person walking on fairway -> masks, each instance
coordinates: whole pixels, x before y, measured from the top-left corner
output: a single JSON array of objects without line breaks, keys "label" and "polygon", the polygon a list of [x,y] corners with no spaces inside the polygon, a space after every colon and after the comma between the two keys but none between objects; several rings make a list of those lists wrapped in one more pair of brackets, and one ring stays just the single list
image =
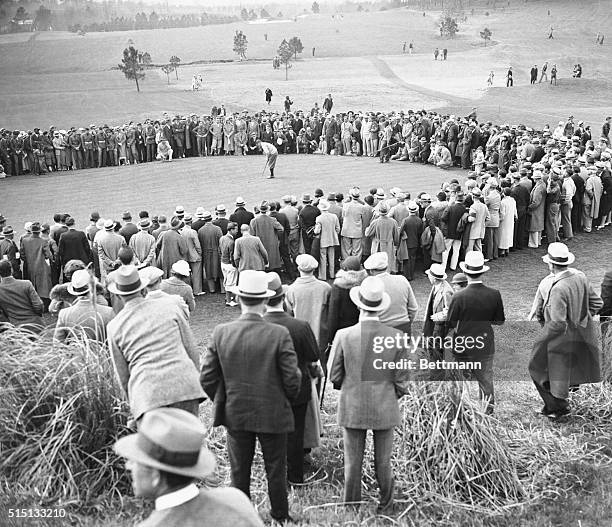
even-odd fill
[{"label": "person walking on fairway", "polygon": [[539,81],[540,84],[544,79],[547,81],[548,81],[547,69],[548,69],[548,62],[545,62],[543,66],[542,65],[541,73]]},{"label": "person walking on fairway", "polygon": [[513,86],[513,74],[512,67],[509,67],[508,71],[507,72],[507,82],[506,86],[509,87]]},{"label": "person walking on fairway", "polygon": [[274,178],[274,171],[278,155],[278,151],[276,147],[272,144],[267,142],[263,142],[258,139],[256,143],[258,148],[266,155],[266,166],[270,171],[268,179]]},{"label": "person walking on fairway", "polygon": [[553,66],[551,70],[551,76],[550,81],[551,85],[557,85],[557,68],[556,64],[553,64]]},{"label": "person walking on fairway", "polygon": [[495,75],[493,70],[491,70],[488,77],[487,83],[488,87],[492,87],[493,84],[494,76]]},{"label": "person walking on fairway", "polygon": [[266,88],[265,93],[265,98],[268,105],[270,105],[272,99],[272,95],[273,95],[272,91],[270,88]]}]

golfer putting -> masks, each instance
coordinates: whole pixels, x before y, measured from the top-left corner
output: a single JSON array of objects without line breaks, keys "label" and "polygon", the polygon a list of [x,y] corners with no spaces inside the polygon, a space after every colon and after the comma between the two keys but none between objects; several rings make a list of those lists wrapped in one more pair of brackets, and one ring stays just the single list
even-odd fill
[{"label": "golfer putting", "polygon": [[266,164],[262,172],[262,176],[265,172],[266,168],[269,168],[270,174],[266,177],[269,179],[274,177],[274,170],[276,162],[278,155],[278,151],[276,147],[272,144],[267,142],[262,142],[259,138],[256,142],[258,147],[266,156]]}]

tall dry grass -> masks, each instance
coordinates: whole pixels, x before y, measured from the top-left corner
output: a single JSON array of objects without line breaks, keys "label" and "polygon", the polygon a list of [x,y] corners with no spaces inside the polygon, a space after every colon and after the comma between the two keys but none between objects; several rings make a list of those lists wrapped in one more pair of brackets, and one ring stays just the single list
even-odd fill
[{"label": "tall dry grass", "polygon": [[0,333],[0,477],[28,490],[46,502],[60,501],[65,505],[73,503],[83,507],[101,496],[112,498],[127,488],[128,480],[121,462],[112,452],[111,447],[117,437],[127,431],[128,410],[120,395],[107,348],[85,338],[75,339],[67,344],[53,344],[49,337],[34,335],[12,327]]}]

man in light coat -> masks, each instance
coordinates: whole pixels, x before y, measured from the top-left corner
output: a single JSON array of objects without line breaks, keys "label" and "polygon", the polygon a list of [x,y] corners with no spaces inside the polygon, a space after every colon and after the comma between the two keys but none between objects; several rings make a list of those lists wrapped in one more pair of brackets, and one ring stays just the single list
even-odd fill
[{"label": "man in light coat", "polygon": [[12,267],[9,261],[3,259],[0,263],[0,318],[3,318],[15,326],[22,327],[37,332],[44,326],[42,315],[44,306],[42,301],[29,280],[23,280],[15,279],[12,275]]},{"label": "man in light coat", "polygon": [[376,511],[382,515],[393,506],[394,480],[391,465],[391,457],[393,446],[393,431],[401,422],[398,400],[408,389],[409,369],[380,369],[376,364],[396,363],[407,358],[407,350],[395,344],[380,350],[376,349],[376,342],[386,338],[396,343],[401,336],[399,331],[385,325],[380,321],[379,313],[389,307],[391,300],[381,280],[377,277],[367,277],[360,286],[353,287],[350,291],[350,298],[360,311],[359,322],[355,325],[338,331],[333,341],[331,355],[333,359],[330,375],[334,388],[341,390],[338,405],[338,423],[343,429],[345,488],[343,502],[348,504],[362,502],[362,467],[367,431],[372,430],[374,437],[375,471],[381,497]]},{"label": "man in light coat", "polygon": [[118,258],[119,250],[126,245],[124,237],[114,232],[115,222],[108,218],[104,223],[104,229],[97,232],[94,238],[93,247],[97,251],[100,263],[101,280],[104,284],[107,275],[114,270],[120,265]]},{"label": "man in light coat", "polygon": [[129,246],[133,251],[135,256],[139,263],[137,267],[143,268],[156,265],[156,241],[153,235],[148,232],[151,227],[151,222],[149,218],[145,218],[138,223],[138,227],[139,231],[130,238]]},{"label": "man in light coat", "polygon": [[551,272],[539,285],[529,319],[537,319],[543,327],[543,334],[535,341],[529,367],[530,375],[544,403],[541,413],[554,420],[570,412],[568,399],[570,387],[586,383],[595,383],[601,381],[599,358],[600,352],[599,338],[593,318],[603,306],[603,300],[596,294],[584,273],[569,267],[576,259],[564,243],[551,243],[543,260],[548,266]]},{"label": "man in light coat", "polygon": [[320,246],[319,273],[319,280],[333,279],[335,276],[335,247],[339,244],[338,235],[340,231],[340,224],[337,216],[330,212],[330,203],[326,200],[320,200],[318,207],[322,213],[315,219],[315,228],[314,233],[319,236]]},{"label": "man in light coat", "polygon": [[529,231],[529,239],[528,246],[535,249],[541,245],[542,237],[542,232],[544,229],[545,213],[546,191],[546,185],[542,179],[543,175],[541,171],[535,169],[533,176],[535,183],[530,195],[530,202],[528,207],[529,221],[528,229]]},{"label": "man in light coat", "polygon": [[193,294],[197,296],[203,294],[202,283],[202,255],[201,246],[199,241],[198,234],[192,227],[193,218],[191,214],[185,214],[184,219],[185,225],[181,231],[181,235],[186,239],[187,245],[187,255],[186,260],[191,270],[191,282],[193,290]]},{"label": "man in light coat", "polygon": [[157,239],[156,248],[158,256],[157,261],[158,265],[164,272],[164,278],[171,277],[171,269],[173,264],[180,260],[184,260],[187,256],[188,248],[186,239],[180,235],[179,231],[183,228],[184,222],[175,216],[171,219],[170,229],[161,232]]},{"label": "man in light coat", "polygon": [[255,270],[264,271],[268,266],[268,254],[260,239],[256,236],[251,235],[249,224],[243,224],[240,229],[242,236],[235,240],[234,249],[234,262],[239,272],[246,270]]},{"label": "man in light coat", "polygon": [[482,201],[482,191],[476,187],[472,191],[473,202],[469,210],[467,221],[471,223],[467,247],[465,251],[471,251],[473,250],[482,252],[482,241],[485,235],[486,229],[486,222],[490,217],[487,206]]},{"label": "man in light coat", "polygon": [[486,254],[485,260],[494,260],[498,258],[499,236],[500,214],[499,214],[501,203],[501,197],[498,189],[499,185],[495,178],[491,178],[489,184],[489,191],[485,198],[485,204],[487,207],[489,217],[485,223],[485,237],[484,242]]},{"label": "man in light coat", "polygon": [[360,188],[354,187],[349,190],[350,200],[343,205],[342,213],[343,219],[341,233],[341,244],[342,258],[345,259],[350,256],[354,256],[361,257],[362,251],[361,243],[365,228],[363,223],[365,208],[362,202],[360,202]]}]

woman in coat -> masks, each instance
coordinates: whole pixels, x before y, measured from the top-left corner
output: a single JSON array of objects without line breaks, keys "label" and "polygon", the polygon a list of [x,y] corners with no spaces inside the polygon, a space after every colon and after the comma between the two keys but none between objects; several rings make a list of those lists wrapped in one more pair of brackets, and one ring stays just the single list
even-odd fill
[{"label": "woman in coat", "polygon": [[499,214],[500,218],[499,233],[499,241],[498,245],[500,257],[508,256],[509,252],[509,249],[513,247],[514,225],[518,217],[515,199],[511,195],[511,189],[508,187],[503,189],[504,196],[501,200]]},{"label": "woman in coat", "polygon": [[389,272],[394,272],[397,270],[395,253],[395,249],[399,242],[399,227],[396,221],[388,216],[389,211],[388,206],[385,202],[381,202],[378,211],[380,216],[372,221],[365,231],[365,237],[372,238],[371,254],[378,252],[387,252],[389,260]]}]

